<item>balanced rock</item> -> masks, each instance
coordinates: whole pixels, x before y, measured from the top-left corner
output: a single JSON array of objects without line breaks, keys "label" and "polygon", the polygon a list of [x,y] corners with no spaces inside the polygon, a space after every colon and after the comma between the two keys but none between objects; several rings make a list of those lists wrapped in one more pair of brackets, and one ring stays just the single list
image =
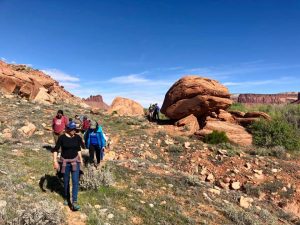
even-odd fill
[{"label": "balanced rock", "polygon": [[108,113],[111,114],[115,112],[119,115],[122,116],[143,116],[144,114],[144,110],[142,106],[140,104],[133,100],[125,98],[120,97],[116,97],[113,101],[111,107],[109,108]]},{"label": "balanced rock", "polygon": [[160,111],[167,116],[172,119],[181,119],[188,116],[192,114],[198,117],[202,117],[208,115],[212,112],[215,112],[221,109],[227,109],[232,103],[228,89],[217,81],[210,79],[197,76],[186,76],[177,81],[169,90],[166,94],[163,105]]}]

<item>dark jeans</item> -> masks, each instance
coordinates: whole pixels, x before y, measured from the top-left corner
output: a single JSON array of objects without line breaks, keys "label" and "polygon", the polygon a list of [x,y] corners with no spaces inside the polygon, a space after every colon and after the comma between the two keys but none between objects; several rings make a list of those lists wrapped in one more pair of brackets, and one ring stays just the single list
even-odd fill
[{"label": "dark jeans", "polygon": [[97,163],[98,165],[103,158],[103,152],[98,145],[90,145],[89,150],[89,156],[90,162],[92,162],[93,164],[94,160],[94,155],[96,154]]},{"label": "dark jeans", "polygon": [[64,191],[65,197],[68,201],[70,197],[70,174],[72,174],[72,203],[77,202],[79,185],[79,179],[80,163],[77,163],[77,167],[76,171],[72,171],[72,167],[71,163],[67,163],[64,175]]},{"label": "dark jeans", "polygon": [[154,120],[160,121],[158,120],[160,120],[159,115],[159,111],[154,111],[153,116]]}]

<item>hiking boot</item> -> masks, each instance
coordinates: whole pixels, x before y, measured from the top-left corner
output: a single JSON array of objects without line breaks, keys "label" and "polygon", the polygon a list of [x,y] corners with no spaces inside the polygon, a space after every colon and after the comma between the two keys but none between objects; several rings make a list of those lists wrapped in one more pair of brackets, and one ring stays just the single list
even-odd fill
[{"label": "hiking boot", "polygon": [[75,201],[72,205],[72,210],[75,211],[79,211],[80,209],[80,207]]}]

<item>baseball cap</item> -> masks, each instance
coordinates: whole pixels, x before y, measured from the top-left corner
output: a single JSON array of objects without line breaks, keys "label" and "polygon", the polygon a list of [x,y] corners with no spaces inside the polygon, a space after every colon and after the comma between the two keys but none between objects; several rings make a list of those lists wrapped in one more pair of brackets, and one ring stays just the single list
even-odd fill
[{"label": "baseball cap", "polygon": [[74,129],[76,129],[76,123],[72,121],[68,123],[67,128],[71,130]]}]

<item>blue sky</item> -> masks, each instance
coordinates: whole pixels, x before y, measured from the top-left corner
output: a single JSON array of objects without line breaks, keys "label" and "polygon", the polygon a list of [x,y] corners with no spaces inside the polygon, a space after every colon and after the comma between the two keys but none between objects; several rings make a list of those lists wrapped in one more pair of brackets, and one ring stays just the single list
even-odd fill
[{"label": "blue sky", "polygon": [[29,64],[51,75],[73,93],[81,97],[86,97],[92,94],[101,94],[109,104],[115,96],[131,97],[146,106],[151,102],[162,102],[169,87],[178,79],[187,74],[195,74],[216,79],[226,85],[232,93],[274,93],[286,91],[300,91],[300,1],[296,0],[180,0],[96,0],[0,0],[0,58],[11,63]]}]

